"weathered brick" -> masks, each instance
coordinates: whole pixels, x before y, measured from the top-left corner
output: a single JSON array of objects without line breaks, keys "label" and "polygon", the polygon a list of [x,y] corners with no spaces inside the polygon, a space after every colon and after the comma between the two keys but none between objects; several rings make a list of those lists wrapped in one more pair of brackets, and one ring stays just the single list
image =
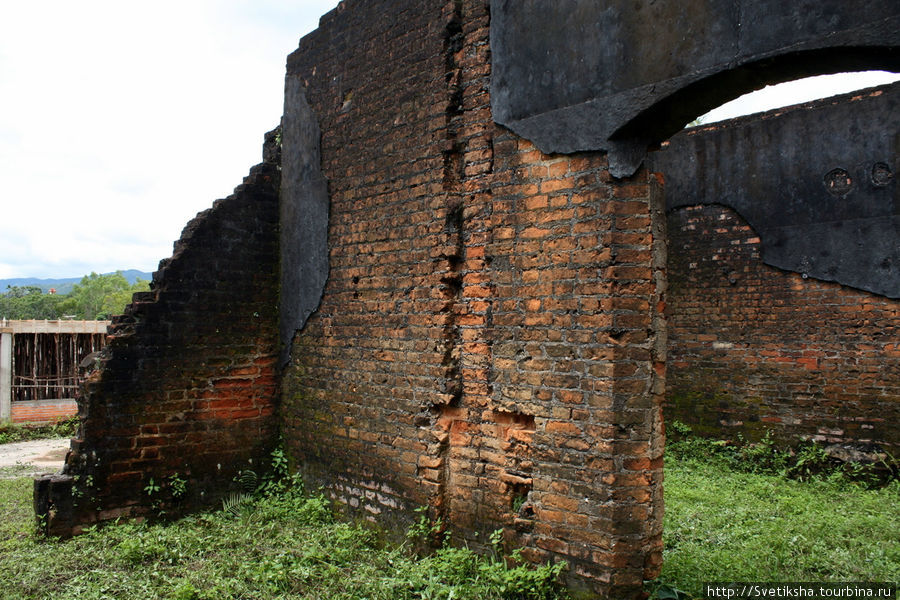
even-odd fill
[{"label": "weathered brick", "polygon": [[[672,211],[669,216],[671,292],[665,310],[670,323],[666,416],[692,425],[699,434],[740,436],[757,441],[767,429],[783,444],[820,435],[821,427],[833,432],[824,436],[827,443],[873,442],[889,450],[900,445],[897,428],[885,425],[900,418],[900,356],[891,353],[894,342],[882,333],[898,329],[897,301],[826,282],[807,279],[762,264],[760,239],[736,213],[721,206],[695,206]],[[872,427],[864,433],[847,425],[864,423]],[[864,390],[866,381],[878,381],[878,386]],[[833,408],[832,400],[840,401],[840,410]]]}]

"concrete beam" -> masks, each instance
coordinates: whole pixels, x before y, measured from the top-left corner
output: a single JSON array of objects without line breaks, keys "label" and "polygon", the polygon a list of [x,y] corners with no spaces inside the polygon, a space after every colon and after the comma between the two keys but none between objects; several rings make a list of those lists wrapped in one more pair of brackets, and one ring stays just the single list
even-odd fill
[{"label": "concrete beam", "polygon": [[673,137],[664,149],[650,156],[651,168],[664,174],[668,209],[699,204],[723,204],[736,210],[753,228],[762,241],[762,260],[769,265],[893,298],[900,298],[900,186],[895,175],[900,166],[900,82],[890,85],[687,130]]},{"label": "concrete beam", "polygon": [[280,213],[281,276],[280,305],[281,364],[285,364],[289,360],[293,338],[296,332],[303,328],[308,318],[319,306],[329,271],[329,259],[327,242],[329,209],[328,182],[321,171],[320,144],[321,132],[315,115],[307,102],[303,85],[297,76],[287,76],[285,88],[285,108],[282,122],[283,138]]},{"label": "concrete beam", "polygon": [[15,334],[28,333],[49,333],[72,334],[106,334],[111,321],[81,321],[59,320],[10,320],[4,322],[3,329]]},{"label": "concrete beam", "polygon": [[0,331],[0,422],[8,422],[11,418],[12,375],[12,351],[13,335],[9,330]]}]

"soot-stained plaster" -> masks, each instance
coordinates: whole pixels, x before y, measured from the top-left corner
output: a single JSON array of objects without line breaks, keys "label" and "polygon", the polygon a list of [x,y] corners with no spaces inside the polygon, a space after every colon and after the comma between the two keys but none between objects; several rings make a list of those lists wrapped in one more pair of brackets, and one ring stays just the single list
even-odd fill
[{"label": "soot-stained plaster", "polygon": [[736,210],[750,223],[761,239],[764,263],[893,298],[900,298],[900,194],[896,176],[900,163],[900,83],[868,90],[684,132],[674,137],[663,151],[651,155],[651,169],[665,174],[667,209],[698,204],[723,204]]},{"label": "soot-stained plaster", "polygon": [[491,0],[492,106],[494,120],[535,143],[544,153],[608,150],[611,175],[629,177],[643,161],[647,148],[670,137],[697,116],[737,96],[771,83],[815,74],[871,69],[900,70],[900,3],[895,0],[848,1],[844,0],[791,1],[773,0],[585,0]]},{"label": "soot-stained plaster", "polygon": [[329,207],[328,183],[321,171],[320,146],[320,131],[315,115],[307,102],[303,85],[299,78],[290,76],[286,79],[284,113],[282,123],[282,166],[280,212],[281,277],[280,300],[280,327],[281,347],[280,360],[283,365],[289,359],[293,337],[319,305],[329,273],[327,240]]}]

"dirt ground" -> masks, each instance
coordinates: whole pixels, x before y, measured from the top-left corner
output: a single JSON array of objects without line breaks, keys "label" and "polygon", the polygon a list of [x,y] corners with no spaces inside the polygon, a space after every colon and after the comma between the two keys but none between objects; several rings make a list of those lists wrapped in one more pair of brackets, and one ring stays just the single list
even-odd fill
[{"label": "dirt ground", "polygon": [[19,477],[38,474],[58,472],[62,467],[66,452],[69,448],[70,442],[69,438],[56,439],[34,440],[0,445],[0,477],[13,476]]}]

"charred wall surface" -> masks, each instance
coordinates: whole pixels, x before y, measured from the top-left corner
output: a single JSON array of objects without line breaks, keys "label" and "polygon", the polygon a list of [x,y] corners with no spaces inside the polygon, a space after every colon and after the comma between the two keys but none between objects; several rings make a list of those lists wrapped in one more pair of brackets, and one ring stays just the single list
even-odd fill
[{"label": "charred wall surface", "polygon": [[895,174],[900,166],[900,142],[896,136],[900,125],[900,83],[771,112],[763,116],[737,119],[724,126],[712,126],[674,136],[664,151],[652,156],[653,168],[666,173],[667,208],[697,204],[719,203],[732,207],[748,221],[761,238],[762,258],[767,264],[896,299],[900,298],[900,192]]},{"label": "charred wall surface", "polygon": [[[854,445],[871,450],[879,447],[896,454],[900,439],[896,425],[900,416],[900,301],[896,299],[900,276],[900,206],[894,173],[898,166],[896,102],[900,89],[896,84],[680,133],[653,161],[667,176],[669,247],[669,362],[666,418],[681,420],[705,435],[759,438],[768,430],[784,443],[812,439],[835,447]],[[828,175],[838,168],[846,174],[838,191]]]},{"label": "charred wall surface", "polygon": [[834,0],[798,3],[775,0],[634,1],[628,0],[572,0],[563,4],[552,0],[493,0],[492,43],[495,75],[492,89],[495,118],[547,151],[609,150],[613,175],[631,175],[643,159],[648,146],[669,138],[695,117],[735,97],[768,84],[817,74],[872,69],[900,70],[900,5],[892,0],[853,2]]},{"label": "charred wall surface", "polygon": [[330,272],[321,305],[296,338],[283,385],[283,428],[292,457],[309,481],[324,485],[349,510],[384,523],[409,523],[420,505],[447,524],[457,539],[477,548],[498,527],[533,560],[567,560],[573,582],[619,597],[640,594],[641,582],[657,572],[661,554],[661,404],[663,364],[659,304],[664,285],[661,208],[656,181],[645,170],[628,180],[612,181],[604,155],[551,156],[493,123],[489,95],[490,65],[488,1],[436,1],[344,2],[288,58],[288,78],[300,81],[321,129],[322,170],[330,185]]},{"label": "charred wall surface", "polygon": [[[275,163],[267,162],[255,167],[233,194],[197,216],[185,228],[172,257],[161,262],[149,292],[137,294],[122,316],[113,319],[98,371],[89,377],[79,403],[80,429],[67,456],[62,475],[48,476],[35,482],[35,508],[49,534],[69,535],[90,523],[159,510],[176,513],[208,504],[226,492],[238,470],[260,464],[271,449],[277,428],[274,413],[276,390],[278,250],[277,228],[279,171]],[[173,479],[185,482],[185,494],[179,494]],[[160,489],[148,493],[150,480]]]}]

